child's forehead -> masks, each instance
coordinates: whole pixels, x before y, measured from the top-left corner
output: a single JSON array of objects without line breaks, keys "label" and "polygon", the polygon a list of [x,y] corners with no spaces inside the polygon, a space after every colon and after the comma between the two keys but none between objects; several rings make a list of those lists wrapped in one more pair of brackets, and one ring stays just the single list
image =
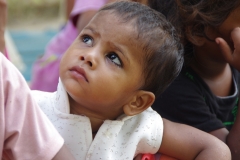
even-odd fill
[{"label": "child's forehead", "polygon": [[[137,38],[139,33],[137,26],[135,23],[136,18],[128,19],[129,20],[124,19],[122,15],[113,10],[106,10],[102,11],[99,11],[93,18],[87,26],[87,27],[92,26],[94,26],[95,30],[99,30],[102,28],[110,30],[115,30],[116,32],[116,34],[126,33],[127,32],[129,33],[128,36],[133,38],[133,37]],[[115,27],[115,28],[112,27],[116,26]]]},{"label": "child's forehead", "polygon": [[120,37],[120,43],[124,45],[124,46],[134,50],[137,52],[130,53],[142,62],[143,60],[142,55],[139,55],[145,52],[143,49],[146,44],[146,39],[139,35],[145,33],[139,33],[139,30],[135,22],[135,18],[128,20],[127,21],[122,18],[120,14],[113,10],[105,10],[97,13],[93,19],[86,28],[88,29],[91,28],[91,32],[93,32],[97,34],[101,34],[102,38],[103,39],[114,42]]},{"label": "child's forehead", "polygon": [[103,18],[107,16],[107,15],[111,15],[111,16],[107,18],[111,19],[117,19],[120,20],[118,21],[123,20],[122,14],[121,16],[120,13],[119,14],[116,10],[112,9],[110,10],[101,10],[96,13],[95,17],[99,18]]}]

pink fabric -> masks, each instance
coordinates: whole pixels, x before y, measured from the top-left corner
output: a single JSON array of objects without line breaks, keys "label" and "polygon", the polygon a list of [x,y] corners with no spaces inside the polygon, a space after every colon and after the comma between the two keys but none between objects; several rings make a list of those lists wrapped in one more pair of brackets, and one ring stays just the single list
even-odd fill
[{"label": "pink fabric", "polygon": [[5,47],[4,54],[5,55],[8,60],[9,58],[8,53],[6,48]]},{"label": "pink fabric", "polygon": [[26,82],[21,74],[15,66],[10,62],[0,52],[0,160],[3,155],[3,159],[26,160],[48,160],[52,159],[62,146],[64,141],[63,139],[55,129],[54,127],[45,115],[32,97],[30,90]]},{"label": "pink fabric", "polygon": [[107,0],[75,0],[75,3],[72,11],[70,15],[72,16],[70,17],[72,17],[86,11],[91,10],[97,10],[105,4],[107,3]]},{"label": "pink fabric", "polygon": [[78,33],[77,29],[73,24],[71,20],[72,17],[82,13],[88,10],[97,10],[105,4],[107,0],[76,0],[74,6],[74,7],[71,13],[71,17],[64,28],[50,41],[46,48],[45,53],[42,57],[35,62],[33,66],[32,73],[31,85],[31,89],[36,90],[48,91],[53,92],[51,91],[56,91],[58,82],[59,74],[59,64],[62,56],[78,35]]}]

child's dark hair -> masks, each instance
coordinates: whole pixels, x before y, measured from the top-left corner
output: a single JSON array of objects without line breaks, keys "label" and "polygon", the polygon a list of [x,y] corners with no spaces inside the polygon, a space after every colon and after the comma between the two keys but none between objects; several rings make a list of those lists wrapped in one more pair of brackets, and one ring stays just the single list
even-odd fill
[{"label": "child's dark hair", "polygon": [[[201,36],[206,38],[211,41],[215,41],[208,37],[205,32],[206,28],[210,26],[216,28],[220,26],[233,10],[240,6],[240,0],[166,0],[148,0],[149,6],[154,9],[164,14],[171,23],[173,24],[180,35],[182,41],[185,45],[185,49],[186,53],[191,53],[193,52],[192,48],[192,44],[188,41],[186,35],[191,36]],[[188,55],[185,55],[185,62],[192,58],[192,54]],[[190,33],[189,30],[185,29],[190,28]]]},{"label": "child's dark hair", "polygon": [[172,25],[165,18],[162,14],[156,11],[145,5],[135,2],[120,1],[107,5],[100,9],[100,13],[102,11],[111,10],[113,14],[119,15],[119,19],[123,21],[123,23],[128,22],[132,22],[133,26],[137,26],[136,27],[138,34],[137,39],[140,44],[139,47],[141,47],[146,54],[142,57],[143,74],[145,81],[144,85],[140,89],[152,92],[157,96],[163,92],[170,84],[176,77],[179,73],[182,67],[183,61],[183,48],[177,35],[176,31]]}]

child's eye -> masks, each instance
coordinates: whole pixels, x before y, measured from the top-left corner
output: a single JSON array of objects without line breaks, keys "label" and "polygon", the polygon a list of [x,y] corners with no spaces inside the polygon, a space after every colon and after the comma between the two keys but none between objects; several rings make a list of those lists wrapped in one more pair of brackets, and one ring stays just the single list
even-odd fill
[{"label": "child's eye", "polygon": [[87,35],[83,36],[82,41],[88,45],[92,46],[93,41],[91,37],[89,36],[85,36]]},{"label": "child's eye", "polygon": [[107,54],[107,58],[111,60],[114,64],[120,67],[122,67],[122,63],[121,60],[115,52],[109,52],[111,53]]}]

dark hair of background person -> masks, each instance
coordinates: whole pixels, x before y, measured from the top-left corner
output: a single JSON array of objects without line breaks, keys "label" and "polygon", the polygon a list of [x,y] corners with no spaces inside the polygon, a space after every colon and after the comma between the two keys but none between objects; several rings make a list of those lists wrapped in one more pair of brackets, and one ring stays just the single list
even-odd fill
[{"label": "dark hair of background person", "polygon": [[206,28],[209,26],[216,28],[221,25],[231,12],[235,9],[240,5],[240,0],[149,0],[149,6],[154,9],[164,14],[169,21],[174,25],[184,45],[184,49],[188,52],[185,52],[185,66],[190,61],[193,55],[193,48],[191,43],[187,40],[186,35],[191,36],[199,36],[204,37],[211,41],[215,41],[208,37],[205,33]]}]

